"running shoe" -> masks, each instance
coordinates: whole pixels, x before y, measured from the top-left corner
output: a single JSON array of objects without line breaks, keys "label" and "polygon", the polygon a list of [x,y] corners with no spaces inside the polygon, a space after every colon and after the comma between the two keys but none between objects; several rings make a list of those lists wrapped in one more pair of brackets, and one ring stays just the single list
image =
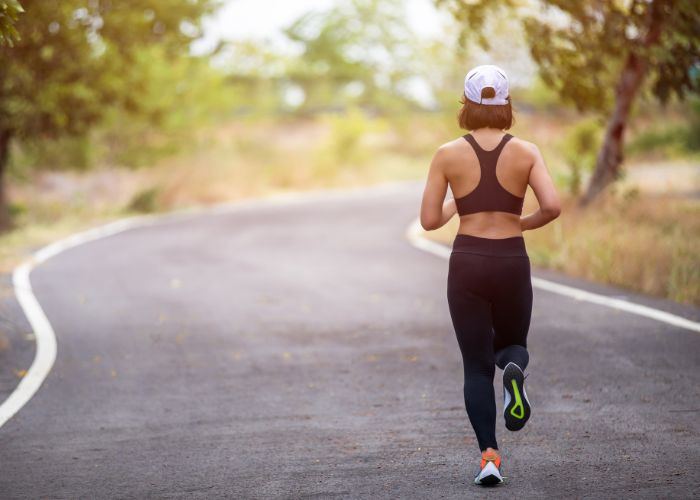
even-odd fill
[{"label": "running shoe", "polygon": [[495,485],[503,482],[503,479],[500,468],[501,464],[501,459],[498,453],[494,451],[483,451],[480,465],[480,469],[475,478],[474,483],[478,485],[484,485],[486,486]]},{"label": "running shoe", "polygon": [[506,366],[503,373],[504,407],[504,413],[505,425],[508,430],[515,431],[522,429],[530,417],[531,409],[524,386],[525,376],[519,366],[510,361]]}]

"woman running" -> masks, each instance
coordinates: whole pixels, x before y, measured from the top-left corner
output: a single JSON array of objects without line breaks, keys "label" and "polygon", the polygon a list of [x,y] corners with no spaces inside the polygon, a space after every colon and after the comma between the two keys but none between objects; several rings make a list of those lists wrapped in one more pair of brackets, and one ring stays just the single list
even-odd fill
[{"label": "woman running", "polygon": [[[560,201],[538,146],[503,132],[512,126],[513,118],[507,76],[501,68],[493,65],[481,65],[470,70],[466,76],[458,119],[460,127],[471,132],[438,148],[431,163],[421,205],[421,223],[424,229],[433,230],[443,226],[456,212],[460,216],[460,226],[451,251],[447,283],[447,296],[450,314],[462,356],[464,371],[464,396],[466,411],[476,436],[481,453],[480,467],[474,483],[484,485],[502,483],[501,458],[495,434],[496,408],[493,380],[496,365],[503,370],[504,414],[506,428],[515,431],[522,429],[529,418],[531,410],[524,387],[525,373],[529,358],[526,341],[531,318],[532,302],[530,263],[522,233],[545,225],[560,215]],[[521,218],[524,195],[529,184],[532,188],[539,203],[539,210]],[[454,197],[445,202],[448,184]]]}]

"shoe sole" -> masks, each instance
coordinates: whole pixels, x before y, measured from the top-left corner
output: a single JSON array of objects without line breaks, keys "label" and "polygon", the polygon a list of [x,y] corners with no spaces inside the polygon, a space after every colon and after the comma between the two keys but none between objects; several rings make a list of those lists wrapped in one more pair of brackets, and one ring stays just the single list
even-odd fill
[{"label": "shoe sole", "polygon": [[491,486],[502,483],[503,481],[502,479],[494,475],[490,475],[481,479],[480,482],[475,483],[475,484],[485,486]]},{"label": "shoe sole", "polygon": [[[474,483],[477,485],[487,486],[491,486],[502,483],[503,479],[497,467],[493,463],[489,463],[476,477]],[[486,474],[482,477],[478,477],[482,474]]]},{"label": "shoe sole", "polygon": [[531,409],[524,387],[524,381],[525,377],[521,369],[514,363],[510,362],[505,368],[503,374],[503,385],[505,402],[503,411],[506,428],[511,431],[517,431],[523,428],[530,417]]}]

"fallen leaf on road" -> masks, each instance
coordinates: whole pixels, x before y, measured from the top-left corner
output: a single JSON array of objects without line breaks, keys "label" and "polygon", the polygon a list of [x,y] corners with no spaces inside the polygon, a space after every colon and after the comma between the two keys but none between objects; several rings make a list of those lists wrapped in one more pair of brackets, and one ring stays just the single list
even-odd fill
[{"label": "fallen leaf on road", "polygon": [[10,346],[10,342],[8,338],[2,333],[0,333],[0,352],[9,350]]}]

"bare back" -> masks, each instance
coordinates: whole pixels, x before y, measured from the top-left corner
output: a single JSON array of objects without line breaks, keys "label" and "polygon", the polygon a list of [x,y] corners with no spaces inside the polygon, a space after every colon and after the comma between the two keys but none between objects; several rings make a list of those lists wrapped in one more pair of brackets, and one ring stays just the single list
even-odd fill
[{"label": "bare back", "polygon": [[[443,171],[455,198],[460,198],[475,190],[482,175],[478,157],[472,145],[461,137],[444,145],[445,155]],[[516,197],[524,197],[528,185],[530,172],[535,159],[529,142],[514,137],[503,147],[496,164],[496,176],[499,184],[507,191]],[[489,238],[504,238],[522,235],[520,216],[511,212],[485,211],[460,216],[459,233]],[[494,150],[503,136],[502,131],[495,134],[490,132],[482,133],[478,131],[471,134],[483,150]]]}]

